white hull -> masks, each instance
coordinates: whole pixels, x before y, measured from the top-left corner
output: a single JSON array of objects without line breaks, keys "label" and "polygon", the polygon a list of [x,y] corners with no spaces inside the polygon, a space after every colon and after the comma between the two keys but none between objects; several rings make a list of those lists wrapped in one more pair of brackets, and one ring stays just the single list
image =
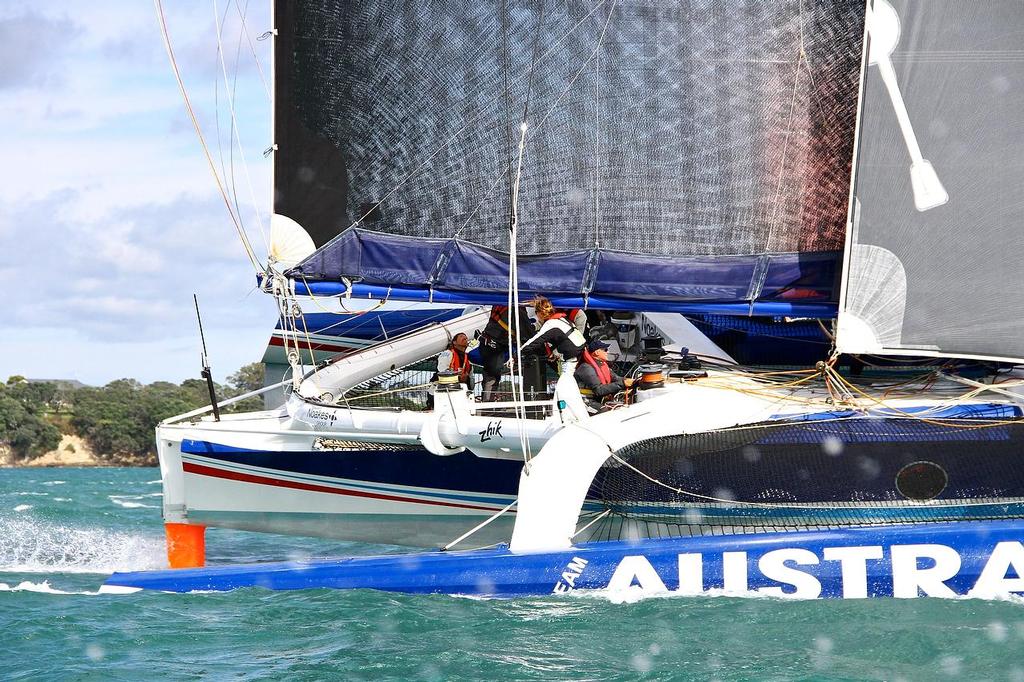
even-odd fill
[{"label": "white hull", "polygon": [[[342,452],[319,448],[317,443],[332,437],[331,432],[298,430],[299,425],[281,412],[252,416],[226,416],[222,422],[206,422],[199,425],[163,425],[158,428],[159,455],[165,491],[164,516],[170,522],[428,547],[446,543],[509,504],[514,498],[521,455],[484,459],[466,452],[455,459],[430,453],[418,446],[366,444],[365,455],[357,449]],[[441,485],[409,485],[397,482],[409,478],[403,467],[408,461],[446,471],[451,483],[444,484],[445,475],[436,476]],[[489,526],[486,535],[475,540],[493,542],[508,538],[512,517]],[[472,480],[478,469],[496,473],[506,479],[475,488],[457,483]],[[218,452],[196,452],[199,442],[218,445]],[[394,452],[379,449],[394,446]]]}]

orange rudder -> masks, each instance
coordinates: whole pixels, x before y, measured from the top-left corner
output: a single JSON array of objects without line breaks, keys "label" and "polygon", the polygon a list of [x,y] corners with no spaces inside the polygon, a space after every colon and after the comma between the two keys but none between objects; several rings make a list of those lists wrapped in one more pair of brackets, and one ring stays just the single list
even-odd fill
[{"label": "orange rudder", "polygon": [[205,566],[205,526],[200,525],[177,523],[165,523],[165,529],[168,561],[171,568],[196,568]]}]

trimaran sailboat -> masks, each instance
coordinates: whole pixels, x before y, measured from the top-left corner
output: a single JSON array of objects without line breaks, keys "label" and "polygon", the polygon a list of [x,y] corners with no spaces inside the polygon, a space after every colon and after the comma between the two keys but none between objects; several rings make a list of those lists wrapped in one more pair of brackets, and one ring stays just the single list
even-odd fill
[{"label": "trimaran sailboat", "polygon": [[[365,1],[344,3],[276,2],[276,244],[303,243],[286,266],[268,269],[263,282],[294,319],[296,295],[384,298],[489,304],[545,292],[559,305],[663,313],[665,323],[688,311],[827,318],[838,312],[834,353],[809,369],[771,372],[697,363],[681,349],[696,336],[678,325],[662,367],[646,365],[635,403],[591,417],[571,377],[560,378],[549,401],[478,403],[465,390],[438,391],[433,411],[361,408],[348,398],[354,387],[412,395],[394,374],[439,350],[452,334],[482,327],[485,309],[310,371],[296,381],[286,407],[275,413],[165,423],[158,429],[167,521],[193,527],[215,503],[199,491],[219,467],[250,489],[220,490],[242,509],[279,487],[373,502],[368,528],[402,504],[428,506],[461,491],[412,485],[404,501],[367,475],[348,493],[322,467],[346,467],[346,477],[381,466],[436,483],[456,470],[476,480],[472,513],[491,522],[473,538],[505,533],[510,545],[477,551],[114,575],[110,588],[201,589],[329,586],[496,595],[565,592],[580,588],[692,593],[718,588],[810,597],[993,595],[1024,591],[1024,485],[1021,381],[1012,364],[1021,361],[1024,315],[1013,288],[1024,274],[1013,233],[1023,213],[1014,193],[1024,167],[1014,31],[1024,20],[1018,4],[847,0],[688,2],[475,3],[474,7]],[[915,378],[869,382],[840,373],[841,354],[976,359],[931,366]],[[284,457],[311,467],[283,485],[260,472]],[[377,526],[399,542],[398,524]]]}]

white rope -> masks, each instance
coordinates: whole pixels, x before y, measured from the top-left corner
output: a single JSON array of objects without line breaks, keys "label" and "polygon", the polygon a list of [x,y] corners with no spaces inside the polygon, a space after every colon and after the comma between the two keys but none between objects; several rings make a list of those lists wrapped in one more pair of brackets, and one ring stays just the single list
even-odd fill
[{"label": "white rope", "polygon": [[269,102],[273,102],[273,96],[263,71],[262,66],[246,24],[245,15],[248,9],[249,2],[247,0],[245,9],[241,8],[236,1],[235,4],[239,17],[241,25],[241,30],[247,40],[255,65]]},{"label": "white rope", "polygon": [[520,304],[518,278],[517,241],[517,232],[519,216],[518,207],[523,157],[528,126],[525,117],[521,125],[521,134],[516,174],[512,194],[512,218],[510,230],[508,315],[510,324],[515,330],[515,334],[509,334],[509,357],[513,360],[512,377],[513,401],[516,405],[515,409],[519,430],[520,445],[527,467],[532,456],[529,440],[526,435],[525,421],[526,417],[525,398],[522,369],[522,359],[520,346],[521,332],[519,308]]},{"label": "white rope", "polygon": [[517,498],[505,507],[494,514],[490,517],[467,532],[443,546],[440,551],[446,551],[463,540],[469,537],[495,520],[508,511],[517,504],[518,500]]},{"label": "white rope", "polygon": [[[234,85],[229,82],[222,40],[224,26],[220,21],[217,0],[212,1],[217,37],[217,52],[225,87],[231,122],[231,128],[229,138],[233,157],[234,144],[237,143],[240,158],[260,234],[268,254],[270,253],[270,246],[263,218],[255,192],[242,141],[234,104],[235,95],[237,90],[237,77],[239,57],[241,49],[242,37],[240,32],[236,51]],[[234,166],[232,162],[232,185],[234,190]],[[228,0],[229,4],[233,1]]]},{"label": "white rope", "polygon": [[599,515],[588,523],[582,528],[577,531],[573,536],[571,536],[570,540],[574,539],[578,536],[584,532],[596,523],[611,513],[611,509],[607,509]]},{"label": "white rope", "polygon": [[154,0],[155,5],[159,20],[161,33],[186,109],[220,193],[239,238],[248,257],[255,271],[259,273],[262,269],[248,238],[232,206],[203,135],[198,119],[193,109],[176,61],[169,35],[161,0]]}]

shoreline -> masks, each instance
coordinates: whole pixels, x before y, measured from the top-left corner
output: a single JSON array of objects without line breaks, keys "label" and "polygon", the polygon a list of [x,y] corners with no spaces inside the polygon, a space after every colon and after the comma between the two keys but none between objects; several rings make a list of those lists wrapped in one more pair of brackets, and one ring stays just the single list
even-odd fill
[{"label": "shoreline", "polygon": [[79,436],[64,434],[56,448],[41,455],[26,459],[18,459],[6,448],[0,448],[0,469],[11,468],[45,468],[78,467],[98,468],[107,467],[149,467],[158,466],[158,461],[155,455],[114,454],[101,457],[96,455],[86,442]]}]

